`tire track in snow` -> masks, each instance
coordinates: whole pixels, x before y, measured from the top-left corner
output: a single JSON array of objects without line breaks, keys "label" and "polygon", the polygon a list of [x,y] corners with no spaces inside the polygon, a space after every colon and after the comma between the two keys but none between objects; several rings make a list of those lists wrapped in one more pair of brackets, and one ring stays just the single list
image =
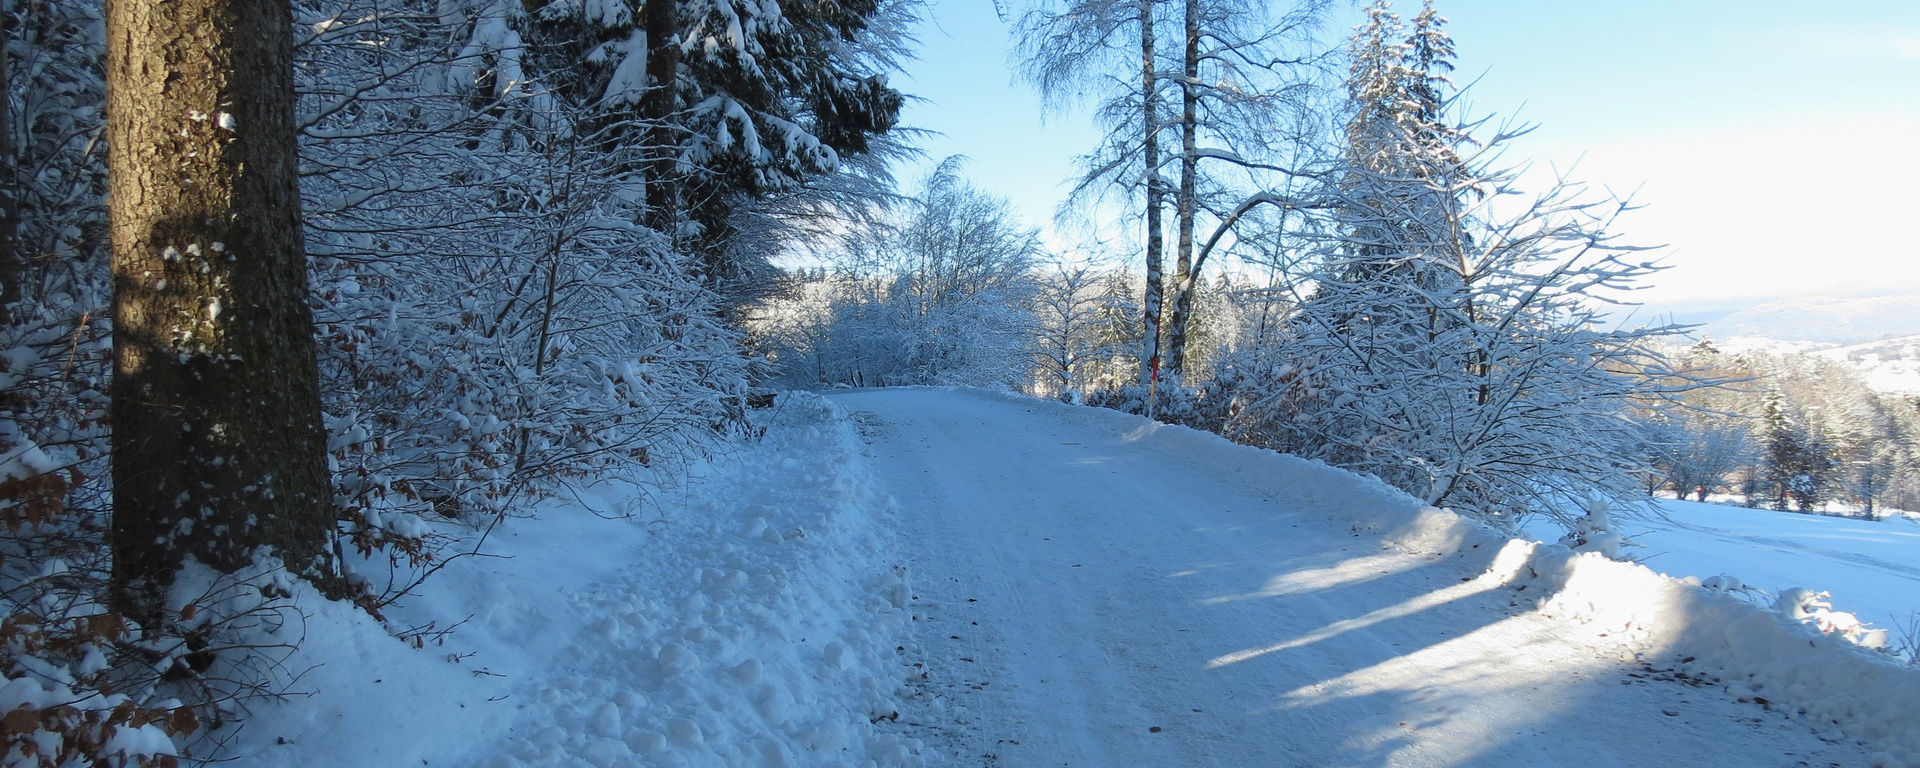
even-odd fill
[{"label": "tire track in snow", "polygon": [[893,484],[922,615],[917,625],[929,679],[920,694],[923,720],[955,715],[945,727],[954,765],[1055,766],[1527,766],[1570,763],[1625,766],[1870,764],[1856,745],[1823,742],[1799,724],[1714,691],[1647,675],[1594,630],[1533,614],[1511,590],[1473,583],[1479,574],[1462,561],[1387,550],[1340,515],[1344,505],[1375,503],[1380,492],[1349,476],[1313,468],[1286,498],[1257,493],[1233,479],[1246,472],[1304,472],[1298,465],[1251,455],[1233,467],[1210,464],[1214,456],[1157,452],[1129,439],[1130,416],[963,391],[885,390],[836,394],[837,401],[887,425],[873,436],[874,464]]}]

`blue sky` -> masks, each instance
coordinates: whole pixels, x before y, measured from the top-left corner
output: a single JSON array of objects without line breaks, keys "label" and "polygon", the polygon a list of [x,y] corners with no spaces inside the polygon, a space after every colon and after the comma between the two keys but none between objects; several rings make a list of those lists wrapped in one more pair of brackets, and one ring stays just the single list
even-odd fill
[{"label": "blue sky", "polygon": [[[1516,115],[1541,127],[1514,148],[1543,167],[1575,168],[1575,178],[1635,195],[1646,206],[1617,227],[1633,243],[1668,245],[1665,271],[1640,298],[1656,305],[1683,305],[1798,295],[1920,292],[1920,143],[1920,1],[1786,2],[1775,0],[1590,0],[1584,1],[1440,0],[1459,50],[1457,81],[1474,81],[1467,101],[1475,114]],[[1039,98],[1008,66],[1009,32],[989,0],[935,0],[921,32],[921,56],[895,84],[925,100],[908,107],[908,123],[944,133],[923,143],[931,156],[968,155],[968,174],[977,186],[1007,198],[1034,225],[1045,225],[1074,172],[1072,157],[1090,147],[1096,135],[1084,113],[1042,113]],[[1342,37],[1361,15],[1356,5],[1339,7],[1326,35]],[[1417,14],[1418,3],[1401,2],[1402,16]]]}]

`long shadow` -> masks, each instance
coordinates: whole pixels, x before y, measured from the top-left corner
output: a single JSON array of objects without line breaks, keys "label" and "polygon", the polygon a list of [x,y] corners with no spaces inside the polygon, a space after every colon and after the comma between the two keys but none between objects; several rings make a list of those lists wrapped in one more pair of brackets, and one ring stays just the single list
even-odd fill
[{"label": "long shadow", "polygon": [[[1001,505],[1019,514],[993,516],[1029,534],[1061,537],[1068,561],[1002,536],[1025,561],[988,555],[995,567],[1026,580],[1051,579],[1050,594],[1072,594],[1078,604],[1051,603],[1052,614],[1003,613],[1003,626],[978,626],[958,615],[938,624],[967,656],[951,666],[956,674],[987,660],[970,649],[1042,630],[1051,644],[1004,654],[1008,672],[1064,673],[977,677],[986,692],[963,687],[954,693],[980,698],[989,723],[1010,724],[989,710],[1027,698],[1065,706],[1014,722],[1079,734],[1051,742],[1060,748],[1009,753],[1074,758],[1072,765],[1287,766],[1788,765],[1823,748],[1801,729],[1789,739],[1777,718],[1753,725],[1737,718],[1768,716],[1756,706],[1741,710],[1716,691],[1631,676],[1639,671],[1578,642],[1582,627],[1530,618],[1536,595],[1474,582],[1493,552],[1442,558],[1384,551],[1377,535],[1343,531],[1352,505],[1384,501],[1359,498],[1350,479],[1301,472],[1283,483],[1243,482],[1259,469],[1253,461],[1227,467],[1229,474],[1140,446],[1071,436],[1026,448],[980,480],[1016,488]],[[1765,750],[1720,750],[1739,730]],[[966,610],[970,595],[954,594],[942,612]],[[1864,763],[1856,753],[1832,746],[1840,764]],[[1034,493],[1050,486],[1076,489],[1072,496]],[[1129,526],[1123,535],[1100,526]]]},{"label": "long shadow", "polygon": [[[1218,654],[1192,661],[1199,675],[1231,675],[1268,688],[1244,703],[1243,715],[1273,737],[1269,766],[1526,766],[1549,765],[1689,766],[1729,764],[1729,742],[1770,757],[1747,765],[1849,764],[1866,756],[1854,745],[1821,743],[1807,728],[1754,705],[1734,704],[1723,690],[1601,655],[1588,641],[1597,631],[1530,616],[1536,596],[1480,579],[1474,561],[1386,555],[1374,551],[1321,552],[1269,563],[1202,563],[1195,568],[1218,574],[1246,570],[1231,581],[1251,578],[1264,565],[1268,584],[1311,584],[1311,590],[1224,592],[1195,598],[1188,606],[1197,626],[1241,628],[1217,639]],[[1304,570],[1317,575],[1304,581],[1291,576]],[[1366,565],[1341,568],[1344,557]]]}]

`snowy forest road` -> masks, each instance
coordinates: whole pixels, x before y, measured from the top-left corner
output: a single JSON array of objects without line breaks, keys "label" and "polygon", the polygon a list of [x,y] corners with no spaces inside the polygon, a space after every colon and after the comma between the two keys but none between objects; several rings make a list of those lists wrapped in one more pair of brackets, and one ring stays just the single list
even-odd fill
[{"label": "snowy forest road", "polygon": [[1853,743],[1822,741],[1803,723],[1629,662],[1593,630],[1532,613],[1527,596],[1493,583],[1461,561],[1384,548],[1378,535],[1355,530],[1340,511],[1381,491],[1325,472],[1303,473],[1298,484],[1243,483],[1244,473],[1298,471],[1298,466],[1243,450],[1223,466],[1218,450],[1182,451],[1180,442],[1140,440],[1139,422],[1108,412],[966,391],[913,389],[846,392],[833,397],[863,424],[876,470],[897,500],[926,671],[920,711],[902,715],[923,725],[928,747],[968,766],[1777,766],[1870,765],[1871,757]]}]

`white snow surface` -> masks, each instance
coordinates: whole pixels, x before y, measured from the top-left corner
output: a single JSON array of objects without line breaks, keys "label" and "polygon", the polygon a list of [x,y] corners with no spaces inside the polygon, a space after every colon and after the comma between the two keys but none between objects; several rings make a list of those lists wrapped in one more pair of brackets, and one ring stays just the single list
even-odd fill
[{"label": "white snow surface", "polygon": [[892,766],[917,764],[916,745],[897,725],[873,719],[892,714],[909,671],[896,649],[908,634],[905,588],[895,567],[888,508],[862,464],[851,425],[817,395],[782,396],[764,439],[719,459],[684,485],[637,500],[634,487],[609,484],[543,507],[537,519],[510,519],[487,541],[486,556],[456,560],[388,619],[398,627],[438,618],[441,627],[466,618],[445,640],[414,651],[354,609],[311,599],[303,648],[282,666],[305,671],[293,689],[312,694],[256,707],[224,754],[234,766],[541,766]]},{"label": "white snow surface", "polygon": [[1919,673],[1761,607],[1632,565],[1506,538],[1354,474],[1109,411],[965,390],[909,389],[783,396],[764,438],[717,459],[685,484],[646,495],[608,484],[501,526],[480,556],[457,560],[388,618],[396,626],[469,620],[417,651],[353,610],[309,599],[303,650],[282,663],[312,695],[259,705],[238,730],[219,731],[236,766],[1593,766],[1920,766]]},{"label": "white snow surface", "polygon": [[1904,722],[1920,701],[1920,674],[1746,602],[1603,557],[1503,537],[1369,480],[1313,463],[1232,444],[1215,436],[1107,411],[965,391],[875,390],[834,396],[867,426],[879,475],[889,479],[912,554],[916,617],[927,676],[906,718],[928,725],[929,751],[956,765],[1191,766],[1920,765],[1920,732]]},{"label": "white snow surface", "polygon": [[1883,628],[1904,629],[1920,611],[1920,520],[1901,516],[1878,521],[1748,508],[1733,504],[1693,502],[1669,499],[1657,501],[1666,519],[1636,519],[1623,523],[1622,529],[1639,546],[1624,552],[1653,570],[1677,577],[1706,580],[1725,575],[1735,577],[1743,585],[1775,593],[1798,588],[1829,592],[1833,606]]}]

